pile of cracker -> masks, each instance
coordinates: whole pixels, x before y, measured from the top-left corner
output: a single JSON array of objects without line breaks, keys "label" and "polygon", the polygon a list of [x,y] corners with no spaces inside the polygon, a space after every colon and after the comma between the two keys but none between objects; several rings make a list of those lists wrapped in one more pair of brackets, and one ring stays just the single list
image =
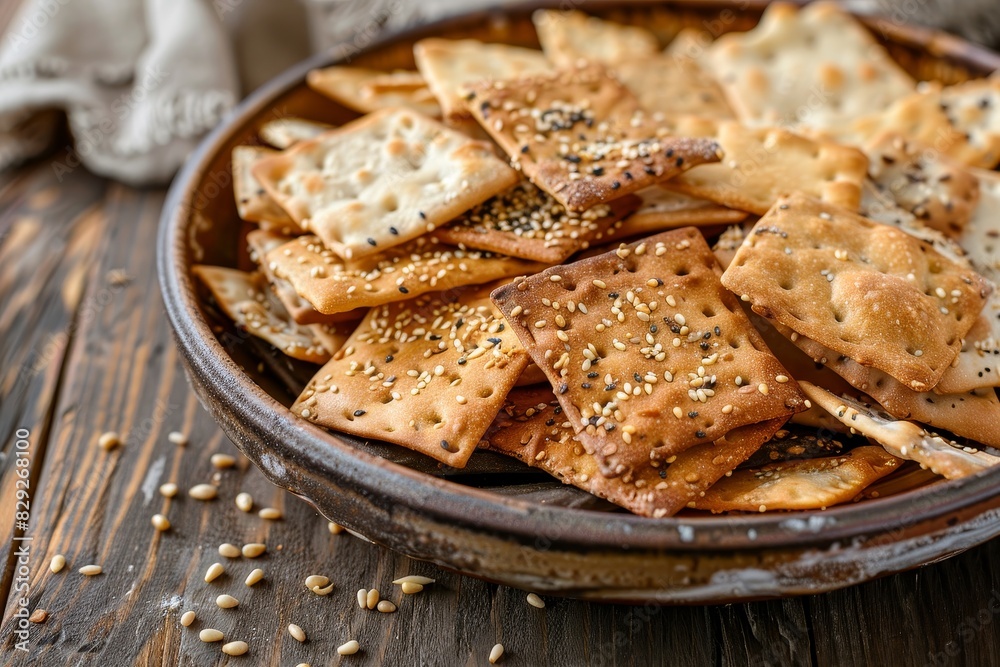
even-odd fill
[{"label": "pile of cracker", "polygon": [[291,408],[301,419],[341,432],[410,448],[459,469],[481,448],[510,456],[639,514],[660,518],[680,511],[747,512],[818,509],[977,473],[1000,462],[1000,293],[1000,175],[1000,77],[947,86],[913,80],[861,24],[831,3],[773,4],[755,29],[711,39],[702,31],[680,28],[665,50],[653,33],[569,11],[538,11],[534,17],[542,50],[468,40],[425,39],[414,46],[416,72],[334,67],[309,73],[309,86],[362,115],[340,128],[287,117],[260,127],[260,143],[234,149],[233,172],[239,217],[255,226],[247,238],[255,272],[205,266],[194,268],[219,307],[239,325],[294,359],[321,365]]}]

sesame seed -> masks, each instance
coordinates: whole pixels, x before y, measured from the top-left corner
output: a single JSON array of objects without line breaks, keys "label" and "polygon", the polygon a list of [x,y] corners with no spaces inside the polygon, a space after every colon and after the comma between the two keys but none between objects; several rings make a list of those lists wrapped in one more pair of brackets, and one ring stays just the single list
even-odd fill
[{"label": "sesame seed", "polygon": [[106,451],[109,451],[119,446],[121,442],[118,434],[114,432],[105,432],[99,436],[97,443],[100,448]]},{"label": "sesame seed", "polygon": [[239,601],[233,596],[226,594],[221,594],[216,599],[216,603],[219,608],[226,609],[234,608],[239,605]]},{"label": "sesame seed", "polygon": [[220,469],[225,469],[233,467],[235,465],[236,461],[235,457],[225,454],[218,453],[212,455],[210,460],[213,467]]},{"label": "sesame seed", "polygon": [[58,573],[64,568],[66,564],[66,560],[64,556],[60,554],[57,554],[51,559],[49,568],[52,573]]},{"label": "sesame seed", "polygon": [[537,594],[533,593],[529,593],[526,598],[527,602],[532,606],[540,609],[545,607],[545,603]]},{"label": "sesame seed", "polygon": [[183,613],[180,618],[180,624],[184,627],[188,627],[192,625],[196,619],[196,614],[193,610],[188,610]]},{"label": "sesame seed", "polygon": [[435,583],[436,580],[431,578],[419,575],[408,575],[391,582],[395,585],[401,585],[407,583],[411,583],[418,584],[423,586]]},{"label": "sesame seed", "polygon": [[337,651],[339,655],[352,655],[357,653],[360,649],[359,643],[355,640],[351,640],[337,647]]},{"label": "sesame seed", "polygon": [[766,395],[769,393],[769,389],[767,385],[764,383],[760,383],[758,386],[758,391],[762,394]]},{"label": "sesame seed", "polygon": [[251,495],[245,492],[241,492],[236,496],[235,501],[236,506],[243,512],[251,512],[253,505],[253,500]]},{"label": "sesame seed", "polygon": [[511,317],[515,318],[520,315],[523,310],[523,309],[520,305],[516,305],[511,311]]},{"label": "sesame seed", "polygon": [[562,276],[557,274],[554,274],[549,277],[550,282],[559,282],[562,280]]},{"label": "sesame seed", "polygon": [[172,498],[176,496],[179,490],[177,484],[173,483],[165,483],[159,487],[159,492],[163,497],[168,498]]},{"label": "sesame seed", "polygon": [[224,567],[219,563],[213,563],[208,569],[204,577],[204,582],[209,583],[213,581],[224,573]]},{"label": "sesame seed", "polygon": [[343,532],[344,528],[340,525],[334,522],[328,522],[328,529],[331,534],[339,534]]},{"label": "sesame seed", "polygon": [[374,609],[377,605],[380,599],[380,592],[376,589],[372,589],[368,591],[366,598],[366,605],[367,609]]},{"label": "sesame seed", "polygon": [[249,649],[248,644],[243,641],[234,641],[223,645],[222,652],[228,655],[235,656],[243,655],[247,653]]},{"label": "sesame seed", "polygon": [[305,580],[305,587],[311,590],[314,588],[326,586],[330,583],[330,579],[328,577],[321,575],[308,575]]},{"label": "sesame seed", "polygon": [[190,488],[188,493],[191,498],[206,501],[211,500],[217,497],[217,488],[210,484],[199,484]]},{"label": "sesame seed", "polygon": [[283,518],[282,512],[276,508],[271,508],[270,507],[261,509],[258,513],[258,516],[263,519],[268,520],[279,520]]},{"label": "sesame seed", "polygon": [[262,543],[250,543],[244,545],[241,550],[243,556],[247,558],[256,558],[263,554],[266,550],[266,545]]},{"label": "sesame seed", "polygon": [[789,377],[784,375],[777,375],[775,378],[776,382],[781,383],[786,383],[789,381]]},{"label": "sesame seed", "polygon": [[467,404],[467,400],[464,396],[460,395],[456,395],[456,401],[461,405]]},{"label": "sesame seed", "polygon": [[306,637],[305,633],[301,627],[294,623],[288,625],[288,631],[291,636],[298,641],[303,643],[306,641]]},{"label": "sesame seed", "polygon": [[367,596],[368,592],[367,589],[362,588],[357,591],[356,598],[358,604],[361,609],[367,609]]},{"label": "sesame seed", "polygon": [[923,352],[922,350],[918,349],[914,351],[913,356],[918,357],[922,356]]},{"label": "sesame seed", "polygon": [[504,652],[504,648],[502,644],[498,643],[493,646],[490,652],[488,660],[490,664],[494,664],[498,662],[502,656]]},{"label": "sesame seed", "polygon": [[79,573],[86,576],[94,576],[102,574],[103,570],[102,570],[101,566],[90,564],[92,565],[86,565],[82,567],[78,570]]},{"label": "sesame seed", "polygon": [[156,514],[151,517],[151,522],[155,529],[162,532],[169,530],[171,526],[170,522],[167,517],[161,514]]},{"label": "sesame seed", "polygon": [[726,404],[722,409],[723,414],[728,414],[732,413],[734,408],[731,404]]},{"label": "sesame seed", "polygon": [[401,588],[402,592],[409,595],[419,593],[424,589],[424,585],[417,583],[408,581],[401,584]]},{"label": "sesame seed", "polygon": [[240,557],[241,551],[239,547],[230,543],[223,543],[218,547],[218,551],[221,556],[232,559]]},{"label": "sesame seed", "polygon": [[377,610],[382,613],[392,613],[397,610],[397,606],[389,600],[381,600],[377,605]]},{"label": "sesame seed", "polygon": [[223,633],[217,629],[207,628],[200,631],[199,637],[202,642],[211,643],[221,641],[224,637]]},{"label": "sesame seed", "polygon": [[168,441],[176,445],[180,446],[184,446],[188,444],[188,440],[187,436],[182,433],[177,431],[173,431],[168,434]]},{"label": "sesame seed", "polygon": [[251,587],[262,580],[264,577],[264,572],[261,568],[256,568],[250,572],[246,578],[245,583],[246,586]]}]

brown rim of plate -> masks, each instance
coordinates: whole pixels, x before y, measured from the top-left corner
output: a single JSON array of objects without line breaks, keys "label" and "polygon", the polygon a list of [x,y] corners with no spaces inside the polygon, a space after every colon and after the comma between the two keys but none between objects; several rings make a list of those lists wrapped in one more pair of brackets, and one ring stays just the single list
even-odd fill
[{"label": "brown rim of plate", "polygon": [[[384,507],[403,506],[445,524],[464,526],[530,545],[542,536],[552,544],[564,544],[580,550],[622,551],[628,549],[658,551],[739,550],[798,547],[895,530],[966,510],[994,498],[1000,479],[1000,468],[957,481],[944,481],[893,496],[812,512],[651,519],[628,514],[612,514],[526,502],[430,476],[357,450],[348,442],[297,417],[253,382],[220,345],[201,311],[190,272],[191,260],[187,240],[191,202],[212,158],[283,95],[302,85],[308,70],[337,63],[329,52],[318,54],[288,70],[249,96],[204,140],[173,183],[163,209],[158,237],[157,263],[162,295],[177,345],[195,382],[227,407],[225,413],[206,405],[228,433],[263,433],[277,466],[260,466],[271,481],[305,497],[301,482],[290,479],[281,461],[293,462],[335,487],[354,486],[378,499]],[[961,64],[981,76],[1000,67],[1000,56],[951,35],[876,18],[860,19],[884,38]],[[382,36],[363,49],[366,53],[405,39],[410,41],[467,26],[481,25],[498,16],[523,14],[539,8],[559,8],[566,3],[547,1],[489,9]],[[634,0],[628,3],[587,2],[587,10],[596,14],[612,8],[661,6],[687,11],[738,10],[759,13],[768,2],[728,2],[717,0]],[[804,530],[788,521],[822,515],[821,528]],[[233,438],[241,448],[248,443]]]}]

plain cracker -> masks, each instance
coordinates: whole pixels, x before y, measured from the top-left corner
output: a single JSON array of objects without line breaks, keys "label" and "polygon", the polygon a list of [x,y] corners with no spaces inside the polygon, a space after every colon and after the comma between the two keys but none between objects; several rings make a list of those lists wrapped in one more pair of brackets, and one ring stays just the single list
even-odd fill
[{"label": "plain cracker", "polygon": [[409,71],[386,72],[345,66],[335,66],[310,71],[307,76],[307,82],[310,88],[357,112],[368,113],[387,108],[404,107],[431,117],[441,117],[441,108],[419,72]]},{"label": "plain cracker", "polygon": [[655,36],[645,29],[604,20],[573,10],[539,10],[533,12],[532,19],[545,56],[557,67],[575,66],[580,60],[598,62],[611,66],[653,56],[660,48]]}]

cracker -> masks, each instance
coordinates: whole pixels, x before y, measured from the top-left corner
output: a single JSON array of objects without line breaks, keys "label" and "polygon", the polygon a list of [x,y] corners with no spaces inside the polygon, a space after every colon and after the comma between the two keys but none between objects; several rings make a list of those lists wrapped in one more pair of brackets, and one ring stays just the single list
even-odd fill
[{"label": "cracker", "polygon": [[[813,459],[843,454],[859,444],[870,444],[863,438],[847,436],[841,431],[809,428],[791,423],[787,423],[745,461],[738,468],[757,468],[783,461]],[[827,415],[840,428],[845,428],[837,420]]]},{"label": "cracker", "polygon": [[973,171],[980,183],[980,201],[969,223],[958,241],[976,270],[995,284],[1000,284],[1000,174],[979,170]]},{"label": "cracker", "polygon": [[550,195],[529,182],[523,182],[466,212],[450,224],[435,231],[434,235],[445,243],[470,247],[551,264],[559,263],[578,251],[613,236],[618,236],[618,221],[639,205],[638,198],[631,196],[622,197],[606,204],[599,204],[581,213],[570,213]]},{"label": "cracker", "polygon": [[852,450],[840,456],[783,462],[767,465],[757,469],[740,470],[721,480],[707,491],[704,496],[693,501],[690,507],[715,513],[728,512],[760,512],[778,510],[818,510],[849,502],[858,497],[866,487],[899,468],[902,461],[880,447],[867,445]]},{"label": "cracker", "polygon": [[868,165],[867,159],[861,151],[828,141],[812,139],[781,128],[748,128],[731,121],[714,122],[689,117],[672,120],[671,131],[678,136],[715,136],[725,156],[721,162],[697,167],[663,184],[667,188],[713,201],[728,207],[763,215],[779,197],[800,192],[852,210],[857,210]]},{"label": "cracker", "polygon": [[889,198],[924,224],[952,237],[959,236],[975,209],[979,199],[979,183],[975,176],[961,165],[939,154],[927,146],[889,131],[877,137],[865,149],[870,161],[868,173],[878,191]]},{"label": "cracker", "polygon": [[534,183],[550,194],[571,211],[581,211],[672,177],[697,164],[719,161],[718,146],[713,140],[669,137],[661,123],[641,111],[636,98],[601,66],[589,65],[510,81],[477,84],[470,87],[466,102],[474,117]]},{"label": "cracker", "polygon": [[920,90],[897,101],[887,108],[858,119],[848,126],[837,131],[837,135],[844,141],[863,143],[886,131],[892,131],[930,146],[934,150],[968,166],[991,169],[1000,163],[1000,106],[1000,80],[993,78],[975,80],[947,87],[936,83],[922,84]]},{"label": "cracker", "polygon": [[713,253],[723,270],[727,268],[745,239],[748,232],[751,227],[747,225],[731,225],[722,232],[713,247]]},{"label": "cracker", "polygon": [[975,322],[991,289],[986,281],[967,268],[939,254],[928,245],[894,227],[875,223],[852,213],[797,194],[781,201],[757,223],[721,279],[725,285],[751,304],[754,311],[863,364],[882,370],[917,392],[931,390],[961,350],[961,340]]},{"label": "cracker", "polygon": [[[781,328],[782,333],[790,335],[795,345],[815,361],[832,370],[858,390],[870,396],[887,412],[895,418],[918,421],[937,430],[943,430],[993,446],[1000,447],[1000,403],[992,387],[955,394],[940,394],[932,392],[915,392],[884,372],[866,367],[807,338]],[[834,384],[820,384],[828,390],[838,391]],[[810,381],[814,378],[800,378]]]},{"label": "cracker", "polygon": [[262,274],[246,272],[222,267],[195,265],[191,270],[210,290],[220,308],[238,326],[269,343],[292,358],[315,363],[324,363],[330,359],[330,353],[310,329],[295,323],[275,295],[271,292]]},{"label": "cracker", "polygon": [[934,389],[935,393],[948,394],[967,392],[978,389],[1000,387],[1000,292],[994,289],[975,324],[964,337],[961,351],[953,364],[945,373]]},{"label": "cracker", "polygon": [[252,170],[267,192],[305,229],[318,235],[326,246],[346,259],[366,257],[417,237],[518,182],[519,174],[494,156],[492,148],[414,112],[402,109],[385,109],[298,145],[279,155],[263,159]]},{"label": "cracker", "polygon": [[309,71],[306,83],[314,90],[357,112],[368,113],[387,108],[407,108],[431,117],[440,117],[441,109],[422,76],[415,71],[400,71],[388,72],[345,66],[336,66]]},{"label": "cracker", "polygon": [[651,57],[659,51],[659,45],[655,36],[643,28],[628,26],[596,18],[574,10],[540,10],[533,12],[532,19],[545,56],[557,67],[567,67],[575,65],[581,60],[613,65]]},{"label": "cracker", "polygon": [[434,237],[424,236],[370,257],[346,261],[326,248],[315,236],[305,235],[267,253],[266,260],[269,268],[276,277],[285,280],[320,313],[331,314],[410,299],[427,292],[446,290],[536,272],[545,265],[538,263],[476,250],[464,250],[441,243]]},{"label": "cracker", "polygon": [[296,117],[288,117],[286,118],[277,118],[264,123],[258,131],[260,138],[267,143],[279,149],[284,150],[301,141],[311,139],[334,128],[328,124]]},{"label": "cracker", "polygon": [[700,233],[692,227],[651,237],[606,254],[547,270],[494,291],[493,298],[536,363],[545,372],[582,443],[596,458],[604,475],[618,476],[652,459],[667,459],[695,445],[712,442],[738,427],[787,416],[803,408],[803,397],[748,321],[734,296],[720,285],[718,265]]},{"label": "cracker", "polygon": [[645,516],[660,517],[672,515],[744,460],[781,426],[782,419],[741,427],[714,442],[695,446],[681,453],[670,463],[653,461],[639,467],[631,474],[609,479],[602,475],[594,459],[577,439],[550,387],[513,390],[485,438],[487,449],[515,457],[530,466],[542,469],[563,481]]},{"label": "cracker", "polygon": [[238,213],[241,219],[253,222],[266,223],[276,231],[286,231],[290,234],[301,233],[301,229],[262,187],[252,172],[252,168],[260,159],[276,155],[277,152],[263,147],[243,145],[234,148],[232,154],[233,187]]},{"label": "cracker", "polygon": [[448,120],[468,119],[472,117],[463,103],[461,90],[463,85],[480,81],[512,79],[527,75],[538,74],[550,71],[551,66],[541,51],[503,44],[481,42],[473,39],[455,40],[436,38],[426,38],[414,44],[414,57],[417,66],[441,106],[444,118]]},{"label": "cracker", "polygon": [[291,408],[293,412],[312,422],[361,437],[382,440],[406,446],[456,468],[464,466],[528,362],[528,356],[509,327],[494,311],[484,292],[468,291],[462,294],[441,293],[373,308],[339,353],[316,374]]},{"label": "cracker", "polygon": [[282,304],[296,323],[310,325],[314,324],[321,325],[343,322],[358,322],[365,313],[361,311],[351,311],[332,314],[324,314],[319,312],[307,301],[300,296],[290,282],[275,275],[265,257],[269,252],[293,240],[293,237],[262,229],[250,231],[247,235],[247,241],[250,259],[256,263]]},{"label": "cracker", "polygon": [[614,70],[623,83],[636,95],[642,108],[650,113],[661,113],[666,116],[693,115],[707,118],[734,119],[735,115],[718,83],[709,72],[703,70],[696,59],[680,51],[662,54],[643,59],[625,61],[614,66]]},{"label": "cracker", "polygon": [[749,32],[724,34],[708,50],[709,60],[739,118],[746,124],[763,126],[800,124],[822,128],[838,126],[864,115],[877,112],[914,90],[914,82],[862,25],[832,2],[817,2],[800,9],[788,3],[773,3],[765,12],[757,26]]},{"label": "cracker", "polygon": [[850,428],[878,442],[889,452],[898,457],[916,461],[948,479],[954,479],[974,474],[1000,463],[1000,459],[985,452],[950,441],[927,431],[919,425],[912,422],[896,420],[859,402],[848,398],[838,397],[823,389],[807,383],[802,383],[803,389],[814,403],[824,408]]},{"label": "cracker", "polygon": [[700,226],[737,223],[745,219],[748,213],[720,206],[710,201],[676,192],[658,186],[654,186],[637,192],[641,202],[638,209],[623,220],[617,236],[625,237],[651,234],[687,225]]}]

